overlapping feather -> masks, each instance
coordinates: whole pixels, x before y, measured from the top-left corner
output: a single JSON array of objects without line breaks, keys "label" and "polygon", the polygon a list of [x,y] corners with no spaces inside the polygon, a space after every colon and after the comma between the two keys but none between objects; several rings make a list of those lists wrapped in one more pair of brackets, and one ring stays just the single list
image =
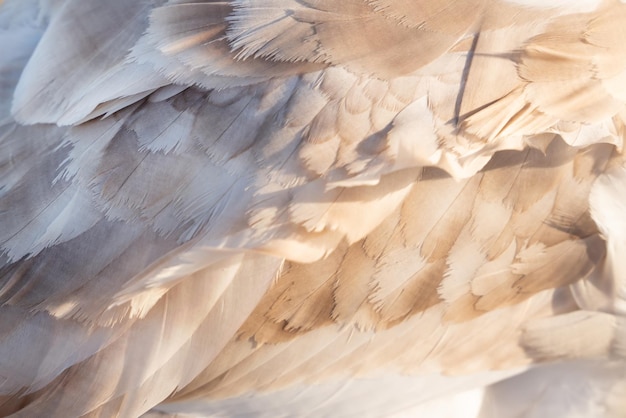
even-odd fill
[{"label": "overlapping feather", "polygon": [[[243,395],[294,388],[396,374],[424,375],[478,373],[473,385],[486,385],[533,363],[610,357],[623,367],[625,334],[621,259],[626,248],[619,234],[624,192],[623,148],[626,63],[623,36],[626,6],[617,1],[558,2],[550,6],[529,0],[439,1],[348,0],[343,2],[278,0],[99,2],[94,0],[12,1],[0,6],[0,331],[0,411],[18,416],[138,416],[165,400],[182,409],[195,402],[211,413],[233,413],[234,403],[216,401]],[[619,392],[624,376],[610,373],[602,376]],[[609,395],[601,401],[614,412],[623,407]],[[507,388],[505,384],[488,392],[486,405]],[[418,400],[442,394],[441,387],[433,387]]]}]

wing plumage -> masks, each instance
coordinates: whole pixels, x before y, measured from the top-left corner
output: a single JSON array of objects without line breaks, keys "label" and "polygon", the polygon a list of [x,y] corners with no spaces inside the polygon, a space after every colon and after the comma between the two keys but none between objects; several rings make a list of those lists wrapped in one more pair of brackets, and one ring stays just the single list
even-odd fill
[{"label": "wing plumage", "polygon": [[[544,3],[528,0],[399,1],[379,0],[280,0],[184,1],[8,0],[0,6],[0,404],[0,414],[19,416],[131,416],[185,413],[224,414],[385,414],[465,389],[485,387],[481,416],[501,416],[508,401],[510,416],[538,416],[574,391],[583,411],[623,414],[625,313],[623,209],[626,205],[626,167],[622,153],[626,116],[626,6],[617,0]],[[529,386],[513,404],[508,400],[515,382]],[[539,378],[560,383],[562,391],[533,383]],[[571,384],[588,375],[588,387]]]}]

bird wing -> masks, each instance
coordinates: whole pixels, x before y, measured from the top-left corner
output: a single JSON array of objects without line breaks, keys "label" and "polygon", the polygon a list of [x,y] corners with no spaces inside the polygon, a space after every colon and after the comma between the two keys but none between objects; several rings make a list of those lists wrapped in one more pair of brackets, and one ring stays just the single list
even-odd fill
[{"label": "bird wing", "polygon": [[[23,416],[137,416],[159,403],[232,398],[239,395],[392,372],[407,374],[462,374],[523,367],[536,362],[620,355],[619,274],[614,273],[623,247],[607,247],[618,211],[601,203],[621,193],[604,184],[622,176],[626,59],[622,25],[626,12],[620,1],[559,2],[548,6],[524,0],[414,2],[295,0],[102,2],[91,0],[12,0],[0,8],[0,42],[8,53],[0,61],[0,324],[4,336],[0,345],[0,394],[5,410]],[[597,335],[596,345],[584,347],[585,335]]]}]

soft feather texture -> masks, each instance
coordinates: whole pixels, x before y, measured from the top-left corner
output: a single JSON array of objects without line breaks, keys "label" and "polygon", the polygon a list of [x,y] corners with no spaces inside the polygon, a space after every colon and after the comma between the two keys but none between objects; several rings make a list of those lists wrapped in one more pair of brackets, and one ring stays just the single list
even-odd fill
[{"label": "soft feather texture", "polygon": [[[133,416],[177,413],[302,415],[384,415],[458,391],[483,387],[531,368],[528,373],[485,389],[481,416],[535,416],[549,409],[559,416],[622,414],[626,342],[623,222],[626,170],[622,152],[626,115],[625,5],[615,0],[551,3],[528,0],[400,1],[378,0],[278,0],[186,1],[9,0],[0,5],[0,275],[0,414],[20,416]],[[533,386],[516,394],[515,407],[503,413],[516,383]],[[532,383],[546,373],[562,390]],[[580,410],[562,404],[568,393],[577,393]],[[546,364],[566,361],[572,371]],[[573,378],[596,381],[580,387]]]}]

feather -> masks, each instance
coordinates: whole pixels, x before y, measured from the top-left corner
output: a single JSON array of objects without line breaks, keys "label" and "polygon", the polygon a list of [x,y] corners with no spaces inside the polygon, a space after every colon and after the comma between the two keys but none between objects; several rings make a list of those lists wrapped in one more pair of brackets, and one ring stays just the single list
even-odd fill
[{"label": "feather", "polygon": [[[146,14],[146,5],[136,4],[129,10],[123,2],[110,5],[111,9],[95,8],[82,2],[65,1],[55,12],[21,76],[16,88],[12,110],[16,118],[26,123],[43,123],[72,124],[85,118],[102,102],[135,94],[147,95],[163,79],[152,73],[142,73],[137,67],[122,75],[117,72],[124,69],[123,64],[126,52],[136,41],[138,35],[145,30],[145,26],[136,24]],[[73,21],[85,21],[89,15],[98,15],[100,19],[83,32],[85,36],[72,36]],[[117,27],[117,36],[104,42],[100,41],[113,24]],[[55,46],[62,42],[65,48],[60,49]]]},{"label": "feather", "polygon": [[0,280],[0,416],[175,416],[179,414],[245,416],[385,416],[408,409],[442,417],[455,398],[470,401],[476,416],[576,416],[577,412],[623,416],[626,288],[623,269],[626,172],[623,154],[626,114],[625,5],[619,1],[465,0],[461,1],[317,0],[160,0],[136,2],[83,0],[0,0]]}]

